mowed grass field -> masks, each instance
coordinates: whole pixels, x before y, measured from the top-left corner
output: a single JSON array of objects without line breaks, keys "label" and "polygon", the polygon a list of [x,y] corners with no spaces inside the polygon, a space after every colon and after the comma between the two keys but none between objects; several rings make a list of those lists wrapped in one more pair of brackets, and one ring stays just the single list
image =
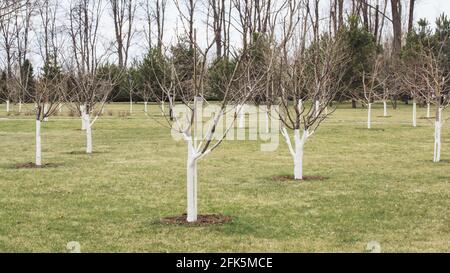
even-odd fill
[{"label": "mowed grass field", "polygon": [[[450,126],[446,123],[442,132],[442,163],[432,163],[434,134],[433,120],[419,119],[417,128],[412,128],[412,105],[402,105],[396,110],[389,109],[390,118],[382,118],[382,104],[375,105],[372,130],[366,129],[366,109],[351,109],[349,105],[341,105],[306,144],[304,162],[305,175],[328,177],[322,181],[278,181],[273,177],[293,174],[293,162],[286,145],[280,136],[280,146],[276,152],[261,152],[259,141],[227,141],[199,164],[199,214],[220,213],[233,217],[233,222],[222,225],[202,227],[168,225],[160,222],[161,217],[179,215],[185,212],[186,204],[185,162],[187,149],[185,143],[173,140],[156,106],[151,107],[151,118],[144,116],[142,103],[135,105],[133,116],[118,115],[128,110],[128,104],[107,105],[106,115],[98,120],[93,129],[95,154],[84,155],[85,135],[80,129],[80,119],[68,116],[66,108],[63,116],[53,117],[42,128],[43,162],[61,164],[58,168],[38,169],[15,169],[14,165],[34,161],[34,121],[32,116],[6,115],[4,103],[0,107],[0,252],[67,252],[66,245],[69,241],[79,241],[83,252],[364,252],[368,241],[379,241],[383,252],[450,252]],[[426,110],[419,108],[418,118],[424,117]]]}]

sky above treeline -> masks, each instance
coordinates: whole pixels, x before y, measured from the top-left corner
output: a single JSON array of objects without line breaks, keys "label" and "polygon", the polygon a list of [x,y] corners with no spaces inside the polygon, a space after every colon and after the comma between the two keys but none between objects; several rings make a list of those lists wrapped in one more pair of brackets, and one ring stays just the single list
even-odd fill
[{"label": "sky above treeline", "polygon": [[[436,18],[443,13],[450,15],[450,0],[416,0],[415,20],[426,18],[433,26]],[[145,31],[146,25],[144,8],[140,6],[137,11],[135,26],[137,30],[137,32],[134,38],[130,52],[130,59],[140,60],[146,52],[148,47],[147,36]],[[165,32],[164,43],[169,44],[174,43],[177,34],[183,32],[181,20],[177,9],[173,0],[168,0],[167,4]],[[198,10],[196,13],[196,26],[198,30],[198,44],[205,45],[213,38],[211,34],[206,34],[205,22],[206,18],[205,13],[206,7],[200,3],[205,1],[199,1]],[[105,42],[104,44],[108,44],[113,41],[115,36],[113,24],[109,11],[105,9],[102,14],[100,35]],[[58,19],[63,23],[68,24],[68,20],[67,11],[71,0],[59,2],[61,6],[61,11]],[[37,53],[38,49],[31,49],[29,56],[38,72],[42,64]],[[231,44],[235,47],[239,47],[241,39],[237,31],[232,31],[231,38]],[[329,0],[323,0],[321,10],[322,17],[328,17],[329,11]],[[409,0],[401,0],[403,3],[403,14],[405,25],[407,21],[408,4]],[[384,30],[388,35],[393,31],[389,23]],[[110,58],[110,62],[114,62],[115,55],[113,53]],[[38,47],[38,43],[36,42],[30,47]],[[106,5],[108,1],[103,0],[103,4]],[[344,1],[349,5],[351,0]],[[390,16],[390,8],[388,8],[388,16]],[[70,42],[65,40],[66,46]],[[151,4],[153,0],[148,0]],[[154,30],[157,26],[153,26]],[[32,36],[30,40],[34,40]]]}]

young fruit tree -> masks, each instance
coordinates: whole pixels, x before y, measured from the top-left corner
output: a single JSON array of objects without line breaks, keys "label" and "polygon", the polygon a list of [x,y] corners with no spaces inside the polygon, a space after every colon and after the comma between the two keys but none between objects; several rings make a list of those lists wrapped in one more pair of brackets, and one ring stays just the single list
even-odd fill
[{"label": "young fruit tree", "polygon": [[373,62],[373,66],[370,73],[368,73],[365,71],[362,72],[363,97],[363,101],[367,106],[368,111],[367,126],[368,130],[372,128],[372,108],[373,102],[379,97],[380,91],[380,87],[384,86],[384,81],[380,81],[381,77],[381,70],[383,66],[383,60],[381,56],[377,56]]},{"label": "young fruit tree", "polygon": [[430,92],[436,106],[436,114],[434,128],[435,128],[434,139],[434,155],[433,162],[440,162],[441,158],[441,133],[445,120],[443,117],[443,111],[450,105],[450,72],[445,62],[446,58],[442,44],[439,44],[434,47],[423,47],[420,54],[420,60],[422,65],[418,68],[411,72],[421,78],[423,96],[427,96]]},{"label": "young fruit tree", "polygon": [[68,107],[74,111],[79,113],[82,120],[82,125],[86,132],[86,154],[93,154],[93,144],[92,127],[101,115],[103,109],[105,104],[108,100],[110,94],[121,77],[123,70],[119,69],[119,73],[115,67],[105,65],[105,60],[108,54],[108,48],[100,50],[100,45],[105,41],[100,41],[99,26],[103,9],[102,1],[82,0],[71,1],[69,13],[70,26],[68,31],[71,43],[70,46],[71,55],[67,62],[68,70],[70,73],[68,90],[65,95],[65,101]]},{"label": "young fruit tree", "polygon": [[[204,114],[202,110],[206,102],[209,76],[208,63],[212,48],[215,43],[214,39],[209,39],[210,35],[206,34],[206,45],[200,46],[197,42],[197,32],[193,25],[193,14],[195,10],[195,1],[189,1],[185,9],[177,0],[176,5],[179,11],[185,33],[179,35],[175,44],[170,47],[170,56],[165,56],[168,61],[169,69],[163,69],[164,73],[169,73],[164,78],[169,80],[161,82],[159,77],[155,77],[163,94],[160,98],[168,98],[169,107],[175,112],[168,118],[164,112],[167,121],[171,127],[172,131],[182,136],[187,146],[186,176],[187,180],[187,222],[196,222],[198,218],[197,193],[197,163],[219,147],[234,124],[237,115],[233,115],[232,124],[226,124],[226,128],[223,128],[223,121],[226,113],[235,113],[235,105],[242,105],[250,98],[251,94],[242,92],[236,92],[234,88],[239,88],[236,83],[239,77],[238,73],[241,69],[241,60],[244,52],[232,59],[223,60],[231,65],[232,69],[222,69],[223,74],[220,78],[222,83],[221,100],[208,105],[215,109],[205,115],[213,118],[203,124],[202,119]],[[209,27],[206,23],[205,29],[207,34]]]},{"label": "young fruit tree", "polygon": [[53,115],[58,111],[61,100],[61,94],[66,91],[65,81],[60,74],[58,77],[50,78],[45,75],[38,77],[34,90],[34,93],[29,93],[28,96],[34,101],[36,109],[35,108],[36,126],[36,150],[35,165],[38,167],[42,166],[42,156],[41,133],[41,126],[42,122]]},{"label": "young fruit tree", "polygon": [[[279,82],[274,85],[279,87],[272,101],[279,101],[280,110],[278,116],[281,122],[281,132],[287,144],[294,162],[294,179],[303,181],[303,162],[304,148],[307,141],[316,131],[319,126],[334,110],[326,112],[326,108],[334,99],[337,93],[341,91],[345,67],[348,62],[348,57],[345,50],[345,45],[338,35],[333,37],[325,33],[319,33],[317,25],[319,21],[319,17],[309,19],[309,14],[299,14],[299,9],[295,7],[293,3],[289,3],[288,15],[283,17],[284,34],[282,40],[277,43],[279,49],[278,58],[273,68],[273,73],[281,73],[278,77]],[[312,37],[312,41],[308,44],[304,42],[299,44],[298,41],[305,41],[307,37]],[[292,131],[294,142],[292,142],[288,129]],[[314,32],[310,33],[311,25]],[[308,103],[299,104],[303,101]],[[295,20],[300,20],[300,24]]]}]

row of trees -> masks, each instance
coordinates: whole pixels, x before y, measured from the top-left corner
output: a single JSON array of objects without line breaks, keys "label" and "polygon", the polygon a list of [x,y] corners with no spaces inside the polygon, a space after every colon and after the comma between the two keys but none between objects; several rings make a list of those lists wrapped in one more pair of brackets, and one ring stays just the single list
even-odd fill
[{"label": "row of trees", "polygon": [[[35,1],[9,1],[0,11],[0,26],[6,66],[2,77],[1,90],[6,102],[14,98],[20,103],[29,99],[35,103],[36,119],[36,166],[41,165],[41,122],[54,114],[62,103],[79,113],[86,136],[86,153],[93,152],[92,127],[99,117],[106,102],[113,100],[122,89],[130,93],[130,108],[133,104],[133,94],[138,94],[145,102],[158,101],[170,127],[182,135],[187,145],[187,220],[194,223],[197,219],[197,164],[220,146],[233,126],[235,119],[242,119],[246,104],[264,105],[267,110],[267,119],[280,120],[282,133],[293,159],[295,179],[303,180],[303,155],[306,142],[333,110],[333,102],[346,99],[363,102],[368,108],[368,125],[370,129],[371,104],[380,98],[386,105],[388,99],[396,100],[400,94],[409,94],[416,103],[424,98],[437,106],[435,129],[435,161],[440,161],[440,132],[443,122],[442,111],[448,105],[449,79],[449,22],[444,16],[438,21],[436,30],[432,31],[422,22],[417,29],[409,29],[405,47],[398,40],[399,1],[392,1],[392,20],[386,15],[387,0],[383,11],[369,1],[351,1],[349,17],[345,17],[343,0],[332,1],[331,12],[324,17],[320,12],[321,0],[250,1],[246,0],[220,1],[173,1],[180,21],[174,41],[167,43],[164,39],[166,1],[144,1],[147,18],[148,52],[142,61],[130,64],[130,47],[136,32],[133,27],[138,3],[131,0],[111,1],[72,0],[69,7],[62,7],[54,0]],[[109,44],[102,38],[100,21],[106,7],[113,21],[115,37]],[[38,55],[43,66],[35,75],[27,56],[29,51],[28,34],[34,31],[33,42],[38,44]],[[216,107],[212,118],[206,125],[199,122],[202,106],[208,98],[214,98]],[[382,29],[386,18],[393,22],[394,35],[391,43],[383,42]],[[234,113],[232,122],[220,136],[215,132],[227,113]],[[240,37],[239,46],[233,47],[230,39],[232,35]],[[179,105],[188,110],[182,118],[176,110]],[[68,21],[60,22],[61,9],[66,11]],[[117,63],[111,64],[111,54],[117,56]]]}]

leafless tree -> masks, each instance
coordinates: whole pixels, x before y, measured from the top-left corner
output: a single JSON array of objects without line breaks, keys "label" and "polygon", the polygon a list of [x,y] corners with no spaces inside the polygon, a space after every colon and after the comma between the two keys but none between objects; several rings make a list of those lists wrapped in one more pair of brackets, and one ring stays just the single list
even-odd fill
[{"label": "leafless tree", "polygon": [[432,47],[428,45],[421,48],[420,54],[416,59],[418,65],[409,69],[409,73],[405,75],[405,82],[408,83],[408,87],[415,85],[417,89],[421,91],[423,97],[431,97],[434,101],[436,107],[434,147],[434,162],[440,162],[441,158],[441,131],[445,121],[446,121],[443,117],[443,111],[450,105],[450,73],[444,62],[443,62],[445,54],[443,50],[443,43],[440,43],[436,46]]},{"label": "leafless tree", "polygon": [[392,21],[393,29],[393,54],[396,55],[400,54],[400,53],[402,46],[402,4],[400,0],[391,0]]},{"label": "leafless tree", "polygon": [[[278,113],[278,117],[282,124],[281,130],[294,161],[294,177],[299,180],[303,180],[303,155],[305,143],[314,133],[320,125],[332,111],[326,111],[327,107],[333,100],[342,87],[343,69],[348,61],[344,46],[339,36],[322,36],[317,26],[320,19],[317,12],[319,2],[315,1],[314,15],[310,13],[306,2],[301,3],[301,8],[307,7],[306,14],[299,14],[300,7],[296,7],[289,3],[286,16],[283,16],[283,38],[278,42],[279,58],[273,69],[273,73],[281,73],[277,90],[272,101],[278,100],[280,109]],[[308,45],[297,41],[304,41],[307,37],[311,37],[312,42]],[[288,130],[293,130],[294,138],[293,145]],[[293,33],[299,33],[297,37]],[[308,107],[307,101],[311,102]]]},{"label": "leafless tree", "polygon": [[118,61],[119,68],[123,68],[127,66],[129,58],[129,52],[131,45],[132,39],[135,33],[134,23],[137,5],[135,0],[109,0],[110,15],[113,19],[115,35],[115,46],[117,51]]},{"label": "leafless tree", "polygon": [[157,48],[161,51],[164,38],[164,34],[166,18],[166,14],[167,0],[157,0],[155,1],[144,1],[144,8],[146,12],[146,19],[147,27],[146,32],[147,30],[148,47],[149,49],[153,47],[152,39],[153,31],[152,25],[156,22],[156,34]]},{"label": "leafless tree", "polygon": [[114,74],[110,69],[102,67],[110,51],[107,48],[102,51],[99,50],[100,45],[99,24],[103,8],[102,1],[84,0],[73,0],[69,11],[70,25],[68,30],[71,42],[70,50],[72,54],[66,62],[70,74],[68,87],[68,91],[65,95],[65,100],[71,108],[80,114],[82,121],[82,128],[86,130],[86,152],[89,154],[93,152],[92,133],[92,126],[100,116],[104,106],[107,101],[110,94],[120,77],[122,77],[122,73]]}]

